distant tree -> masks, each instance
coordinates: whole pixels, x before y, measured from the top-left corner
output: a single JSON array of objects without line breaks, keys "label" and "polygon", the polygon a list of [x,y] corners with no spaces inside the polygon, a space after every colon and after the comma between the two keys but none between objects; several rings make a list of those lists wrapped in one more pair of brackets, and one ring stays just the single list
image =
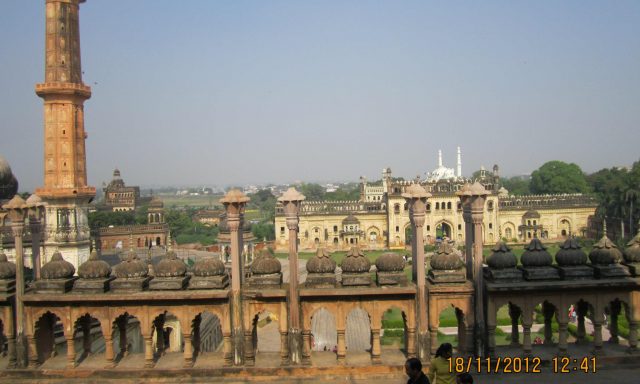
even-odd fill
[{"label": "distant tree", "polygon": [[250,199],[249,205],[254,208],[259,210],[264,221],[273,223],[275,215],[276,198],[269,189],[262,189],[255,193],[249,195]]},{"label": "distant tree", "polygon": [[99,228],[113,226],[131,225],[136,223],[135,213],[132,211],[119,212],[105,211],[95,211],[97,212],[92,212],[88,215],[90,230],[96,230]]},{"label": "distant tree", "polygon": [[303,183],[299,186],[299,190],[306,198],[306,200],[312,200],[316,201],[319,200],[323,200],[325,196],[325,188],[319,184],[313,183]]},{"label": "distant tree", "polygon": [[532,173],[530,184],[531,193],[538,194],[580,193],[588,193],[590,189],[585,176],[580,167],[573,163],[567,163],[560,161],[550,161],[541,166],[540,168]]},{"label": "distant tree", "polygon": [[499,181],[501,181],[503,187],[508,190],[510,195],[526,195],[531,193],[529,186],[530,181],[524,178],[519,176],[508,178],[503,178]]},{"label": "distant tree", "polygon": [[269,222],[265,222],[252,225],[252,233],[257,241],[261,241],[266,238],[269,241],[275,239],[275,228],[273,223]]},{"label": "distant tree", "polygon": [[340,187],[334,192],[327,192],[325,195],[325,200],[333,201],[356,200],[360,199],[360,191],[359,184],[353,183],[349,183],[351,184],[344,185]]}]

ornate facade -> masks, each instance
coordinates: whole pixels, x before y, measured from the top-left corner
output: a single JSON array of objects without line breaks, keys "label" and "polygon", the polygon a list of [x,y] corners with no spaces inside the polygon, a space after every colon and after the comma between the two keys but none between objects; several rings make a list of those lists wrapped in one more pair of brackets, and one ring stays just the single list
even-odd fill
[{"label": "ornate facade", "polygon": [[[384,168],[382,182],[374,184],[367,183],[366,179],[362,179],[360,200],[354,201],[310,201],[302,203],[299,242],[301,249],[315,249],[319,247],[328,247],[332,249],[347,249],[355,244],[370,249],[402,249],[410,242],[411,234],[408,207],[402,195],[414,181],[392,180],[390,168]],[[494,244],[501,238],[511,242],[528,242],[536,235],[543,239],[560,240],[572,235],[587,236],[590,219],[595,213],[597,202],[593,197],[579,194],[512,196],[500,186],[498,167],[494,166],[493,172],[481,170],[479,180],[490,192],[484,214],[484,242]],[[455,194],[468,180],[458,175],[453,176],[453,170],[443,167],[441,163],[439,167],[418,183],[433,195],[426,208],[427,212],[424,234],[425,244],[431,244],[445,236],[460,243],[465,242],[463,226],[462,205]],[[276,207],[275,236],[277,249],[285,250],[289,240],[281,207]]]},{"label": "ornate facade", "polygon": [[140,195],[140,190],[138,186],[126,186],[121,177],[119,169],[115,169],[113,173],[113,180],[103,189],[105,197],[104,200],[104,204],[107,209],[114,211],[134,211],[144,200]]}]

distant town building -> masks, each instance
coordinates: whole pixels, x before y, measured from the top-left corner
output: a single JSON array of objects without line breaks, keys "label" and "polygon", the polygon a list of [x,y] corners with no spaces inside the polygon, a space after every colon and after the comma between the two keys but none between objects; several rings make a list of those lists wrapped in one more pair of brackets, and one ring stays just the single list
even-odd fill
[{"label": "distant town building", "polygon": [[148,199],[141,198],[140,193],[140,188],[137,186],[126,186],[121,176],[120,170],[116,168],[113,173],[113,178],[109,184],[103,189],[105,197],[104,205],[107,209],[115,212],[118,211],[133,211],[142,204],[145,200],[148,201]]}]

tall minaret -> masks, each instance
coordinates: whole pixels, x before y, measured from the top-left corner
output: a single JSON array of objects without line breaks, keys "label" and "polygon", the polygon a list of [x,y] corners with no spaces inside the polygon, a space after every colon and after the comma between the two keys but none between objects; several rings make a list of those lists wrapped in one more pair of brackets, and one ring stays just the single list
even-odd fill
[{"label": "tall minaret", "polygon": [[440,169],[443,165],[442,156],[442,151],[440,150],[438,150],[438,166]]},{"label": "tall minaret", "polygon": [[457,148],[457,177],[461,177],[462,175],[462,169],[461,154],[461,150],[459,146]]},{"label": "tall minaret", "polygon": [[85,144],[86,134],[84,129],[83,102],[91,97],[91,89],[82,82],[79,24],[79,4],[86,0],[46,0],[45,69],[45,82],[36,86],[36,94],[44,99],[44,186],[35,191],[48,205],[46,212],[45,247],[45,257],[42,262],[46,262],[56,249],[60,250],[66,260],[72,263],[76,268],[89,257],[90,237],[87,215],[89,202],[95,197],[95,188],[87,185]]}]

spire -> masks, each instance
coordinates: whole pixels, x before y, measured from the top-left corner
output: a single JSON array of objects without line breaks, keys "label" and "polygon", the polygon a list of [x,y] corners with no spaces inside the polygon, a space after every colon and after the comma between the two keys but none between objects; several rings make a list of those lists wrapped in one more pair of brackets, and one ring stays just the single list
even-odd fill
[{"label": "spire", "polygon": [[462,175],[462,169],[461,154],[461,150],[459,146],[457,148],[457,177],[461,177]]},{"label": "spire", "polygon": [[603,237],[606,237],[607,235],[607,234],[606,217],[606,215],[603,220]]},{"label": "spire", "polygon": [[442,155],[442,151],[440,150],[438,150],[438,167],[442,167],[443,166]]}]

